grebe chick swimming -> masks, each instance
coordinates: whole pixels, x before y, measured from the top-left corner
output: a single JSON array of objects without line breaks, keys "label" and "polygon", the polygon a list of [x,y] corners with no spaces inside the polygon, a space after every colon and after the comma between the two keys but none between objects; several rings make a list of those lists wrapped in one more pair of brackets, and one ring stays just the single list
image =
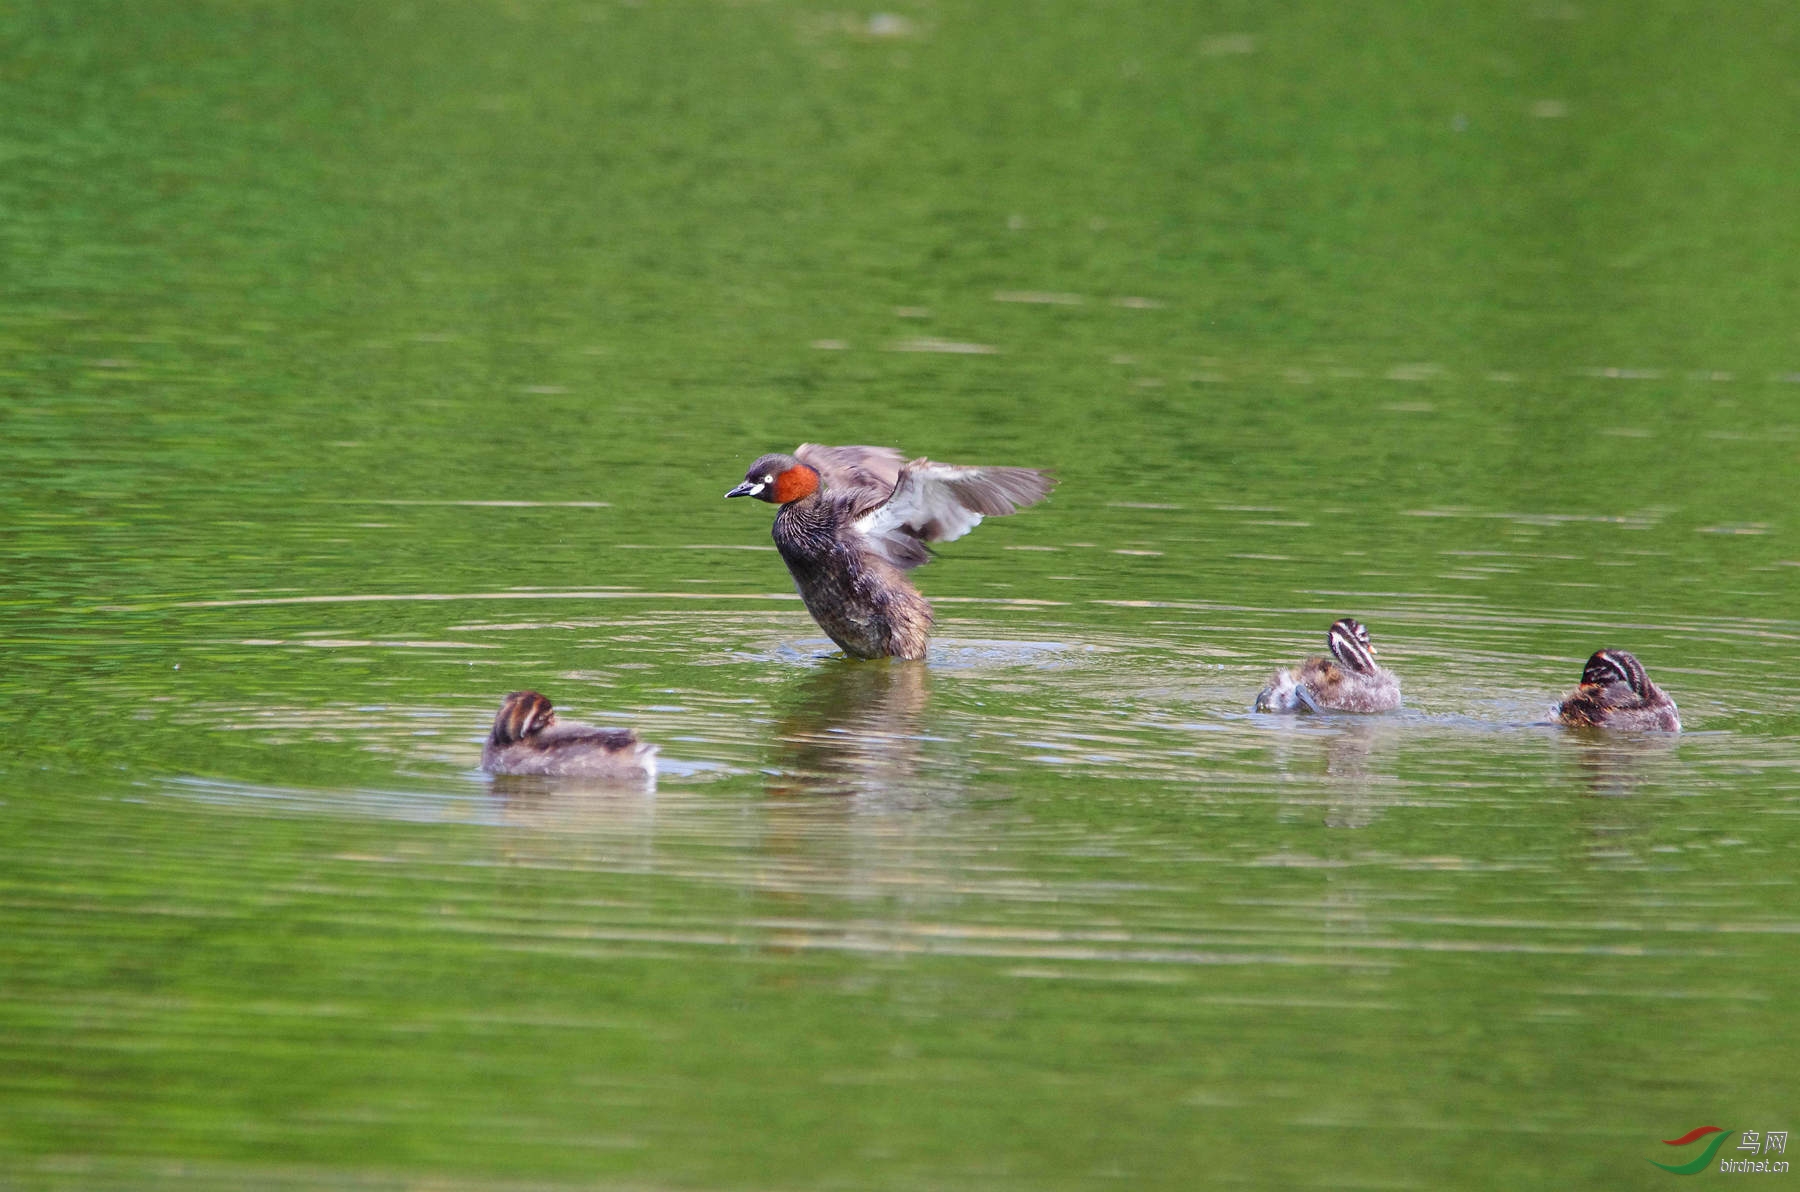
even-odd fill
[{"label": "grebe chick swimming", "polygon": [[531,775],[592,778],[620,782],[643,782],[655,777],[657,747],[642,741],[633,730],[601,728],[559,721],[549,699],[534,690],[509,693],[503,700],[482,753],[481,769],[497,775]]},{"label": "grebe chick swimming", "polygon": [[1619,650],[1605,649],[1595,652],[1586,662],[1579,685],[1552,708],[1555,721],[1570,727],[1595,727],[1619,730],[1680,732],[1681,727],[1676,704],[1649,679],[1642,665],[1632,654]]},{"label": "grebe chick swimming", "polygon": [[1392,711],[1401,705],[1400,685],[1394,675],[1374,662],[1374,650],[1367,629],[1353,618],[1342,618],[1332,624],[1326,637],[1330,657],[1310,657],[1294,671],[1285,668],[1277,671],[1256,699],[1253,710],[1266,712],[1339,711],[1370,713]]},{"label": "grebe chick swimming", "polygon": [[1019,467],[973,467],[936,463],[922,457],[907,461],[892,447],[802,445],[792,454],[769,454],[758,459],[726,497],[748,496],[780,506],[771,533],[810,614],[838,646],[851,658],[923,659],[933,623],[932,608],[904,574],[931,559],[925,543],[957,540],[988,516],[1008,515],[1045,498],[1057,481],[1041,470]]}]

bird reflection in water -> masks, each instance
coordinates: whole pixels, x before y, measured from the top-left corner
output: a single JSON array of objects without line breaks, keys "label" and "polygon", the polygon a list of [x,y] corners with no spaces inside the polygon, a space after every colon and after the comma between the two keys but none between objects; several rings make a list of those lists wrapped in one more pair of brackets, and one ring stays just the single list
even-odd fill
[{"label": "bird reflection in water", "polygon": [[654,780],[622,783],[592,779],[533,775],[496,775],[489,778],[489,812],[509,831],[492,834],[497,859],[503,864],[646,873],[656,868],[657,801]]},{"label": "bird reflection in water", "polygon": [[[1398,799],[1399,778],[1392,772],[1391,757],[1385,766],[1380,760],[1391,753],[1394,725],[1346,718],[1329,733],[1315,730],[1286,734],[1277,754],[1279,770],[1303,780],[1318,776],[1325,807],[1324,822],[1330,828],[1364,828],[1375,822],[1384,808]],[[1322,763],[1322,776],[1316,769]]]},{"label": "bird reflection in water", "polygon": [[1351,724],[1326,739],[1324,749],[1327,804],[1325,818],[1328,827],[1359,828],[1370,825],[1379,813],[1380,803],[1375,794],[1384,777],[1371,771],[1371,761],[1376,742],[1373,725]]},{"label": "bird reflection in water", "polygon": [[1324,823],[1330,828],[1360,828],[1372,825],[1383,809],[1398,798],[1399,779],[1392,771],[1391,756],[1384,765],[1380,762],[1389,753],[1394,733],[1391,725],[1351,722],[1325,742],[1325,771],[1328,788],[1328,802]]},{"label": "bird reflection in water", "polygon": [[1581,773],[1591,795],[1606,798],[1630,797],[1648,780],[1665,774],[1679,742],[1675,735],[1664,733],[1622,734],[1614,733],[1580,732],[1564,734],[1563,747],[1572,750],[1576,769]]},{"label": "bird reflection in water", "polygon": [[1666,781],[1674,768],[1678,739],[1673,733],[1618,733],[1595,730],[1558,731],[1557,758],[1573,762],[1562,771],[1579,775],[1587,797],[1578,800],[1578,821],[1584,833],[1577,843],[1591,863],[1608,867],[1637,866],[1649,863],[1660,841],[1660,800],[1640,797],[1646,785]]},{"label": "bird reflection in water", "polygon": [[[927,754],[946,746],[922,733],[929,681],[926,665],[907,661],[858,662],[834,657],[803,677],[779,706],[771,744],[761,845],[771,906],[783,912],[805,910],[821,890],[850,897],[875,918],[908,921],[948,891],[942,807],[947,788],[956,790],[956,766],[927,762]],[[778,952],[799,946],[777,941],[771,945]]]},{"label": "bird reflection in water", "polygon": [[921,729],[928,698],[928,670],[921,662],[868,662],[828,659],[801,682],[775,726],[773,753],[774,772],[767,789],[771,796],[796,795],[876,796],[899,803],[923,791],[919,773],[926,739]]}]

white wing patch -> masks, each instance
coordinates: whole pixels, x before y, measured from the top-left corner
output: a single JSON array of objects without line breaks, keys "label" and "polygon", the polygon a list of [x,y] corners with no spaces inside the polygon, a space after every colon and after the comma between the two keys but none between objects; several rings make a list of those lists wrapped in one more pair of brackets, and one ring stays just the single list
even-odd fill
[{"label": "white wing patch", "polygon": [[934,463],[926,459],[914,459],[902,468],[896,486],[886,501],[857,519],[852,526],[873,541],[889,561],[904,568],[916,567],[930,559],[923,543],[956,540],[977,527],[986,515],[1007,515],[1044,497],[1054,485],[1055,480],[1033,469],[1008,467],[969,467]]},{"label": "white wing patch", "polygon": [[898,532],[926,541],[952,541],[966,534],[981,522],[983,514],[964,506],[951,482],[981,470],[941,465],[917,466],[915,461],[904,468],[893,492],[887,501],[859,519],[854,525],[863,533],[876,537]]}]

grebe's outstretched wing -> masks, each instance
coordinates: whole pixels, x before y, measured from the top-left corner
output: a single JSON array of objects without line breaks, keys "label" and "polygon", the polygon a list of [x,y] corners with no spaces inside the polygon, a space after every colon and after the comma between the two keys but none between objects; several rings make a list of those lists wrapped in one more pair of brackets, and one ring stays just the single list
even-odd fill
[{"label": "grebe's outstretched wing", "polygon": [[1055,477],[1033,468],[997,466],[976,467],[937,463],[920,457],[903,465],[890,495],[857,510],[853,526],[873,542],[890,562],[907,569],[928,561],[930,554],[924,543],[956,540],[975,528],[985,516],[1005,516],[1045,498],[1056,484]]}]

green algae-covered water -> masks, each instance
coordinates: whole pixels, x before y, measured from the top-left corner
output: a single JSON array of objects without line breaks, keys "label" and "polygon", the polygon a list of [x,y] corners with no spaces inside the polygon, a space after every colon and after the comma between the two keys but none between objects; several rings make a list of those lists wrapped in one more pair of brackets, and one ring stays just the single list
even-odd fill
[{"label": "green algae-covered water", "polygon": [[[1744,1137],[1795,1127],[1800,817],[1800,222],[1794,221],[1800,24],[1790,6],[898,3],[875,11],[770,3],[527,3],[17,3],[0,10],[0,692],[0,1183],[19,1188],[1472,1188],[1665,1186],[1706,1144],[1664,1145],[1705,1124]],[[918,577],[941,617],[927,665],[847,664],[803,613],[768,539],[768,508],[720,500],[752,458],[803,441],[889,443],[943,460],[1055,467],[1054,498],[949,546]],[[500,694],[530,685],[584,721],[635,725],[664,751],[655,792],[493,783],[474,764]],[[1270,669],[1316,651],[1342,614],[1366,621],[1408,700],[1392,717],[1284,720],[1247,711]],[[1582,736],[1542,722],[1599,646],[1633,650],[1682,707],[1681,738]]]}]

